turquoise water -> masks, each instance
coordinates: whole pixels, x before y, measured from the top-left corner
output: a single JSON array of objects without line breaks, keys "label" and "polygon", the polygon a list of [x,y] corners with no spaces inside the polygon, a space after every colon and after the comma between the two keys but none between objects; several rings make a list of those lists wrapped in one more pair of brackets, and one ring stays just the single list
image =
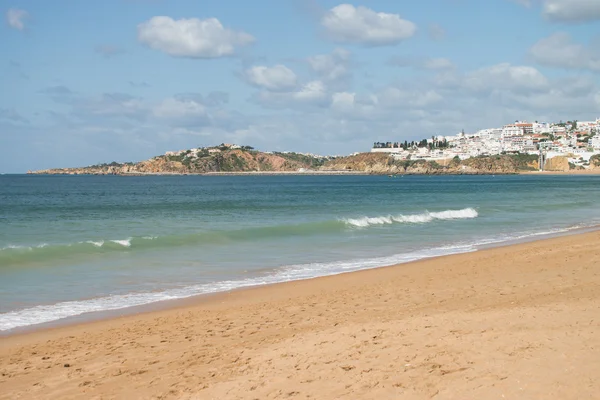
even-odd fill
[{"label": "turquoise water", "polygon": [[192,176],[157,177],[0,175],[0,330],[7,330],[79,315],[248,286],[320,276],[414,260],[438,255],[475,251],[482,246],[563,233],[600,224],[600,176],[408,176],[392,178],[385,176]]}]

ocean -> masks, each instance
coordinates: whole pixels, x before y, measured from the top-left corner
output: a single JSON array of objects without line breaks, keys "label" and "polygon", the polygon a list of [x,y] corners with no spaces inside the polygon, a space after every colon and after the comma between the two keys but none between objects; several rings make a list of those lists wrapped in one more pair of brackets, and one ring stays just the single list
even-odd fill
[{"label": "ocean", "polygon": [[142,177],[1,175],[0,180],[0,332],[100,312],[246,287],[316,277],[406,262],[434,256],[475,251],[483,247],[562,234],[600,225],[600,176],[324,176],[302,175],[268,176],[148,176]]}]

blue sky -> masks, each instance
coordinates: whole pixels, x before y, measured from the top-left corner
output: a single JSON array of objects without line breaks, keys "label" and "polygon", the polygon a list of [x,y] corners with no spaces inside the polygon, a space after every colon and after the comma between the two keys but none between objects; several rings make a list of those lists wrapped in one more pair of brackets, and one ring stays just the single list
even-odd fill
[{"label": "blue sky", "polygon": [[257,0],[253,1],[129,0],[82,1],[2,0],[3,22],[0,27],[0,172],[9,173],[41,168],[79,166],[103,162],[141,160],[172,150],[230,142],[255,146],[263,150],[291,150],[335,155],[368,150],[374,141],[407,140],[498,126],[516,120],[594,120],[600,117],[600,0],[427,0],[415,1],[367,0],[351,3],[323,0]]}]

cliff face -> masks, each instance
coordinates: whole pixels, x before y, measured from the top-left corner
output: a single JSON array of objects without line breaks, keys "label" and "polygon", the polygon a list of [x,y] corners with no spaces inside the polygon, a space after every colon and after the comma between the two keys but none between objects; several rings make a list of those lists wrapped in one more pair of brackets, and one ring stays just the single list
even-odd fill
[{"label": "cliff face", "polygon": [[595,169],[593,170],[600,169],[600,155],[595,155],[590,158],[590,169]]},{"label": "cliff face", "polygon": [[544,170],[549,171],[568,171],[571,169],[570,168],[567,157],[558,156],[547,160],[544,166]]},{"label": "cliff face", "polygon": [[68,174],[72,175],[89,174],[106,175],[110,174],[123,175],[148,174],[178,174],[197,173],[267,171],[279,172],[296,171],[303,168],[308,169],[313,169],[322,165],[323,160],[294,153],[277,153],[273,154],[239,149],[210,153],[206,152],[198,155],[188,154],[173,156],[159,156],[142,162],[121,164],[115,163],[77,168],[53,169],[29,172],[33,174]]},{"label": "cliff face", "polygon": [[363,153],[354,156],[342,157],[325,163],[322,169],[330,171],[339,170],[356,171],[380,174],[509,174],[529,170],[535,170],[537,166],[537,157],[525,155],[509,155],[482,157],[476,157],[461,161],[457,159],[438,161],[412,160],[396,160],[384,153]]},{"label": "cliff face", "polygon": [[457,159],[436,161],[414,160],[397,160],[384,153],[362,153],[357,155],[332,159],[327,161],[294,153],[266,153],[255,151],[237,149],[191,156],[187,153],[175,156],[161,156],[137,163],[120,164],[116,163],[79,168],[55,169],[30,172],[36,174],[95,174],[104,175],[109,174],[124,175],[147,174],[176,174],[226,172],[290,172],[306,169],[327,172],[339,171],[378,174],[508,174],[537,169],[537,156],[521,155],[507,155],[471,158],[463,161]]}]

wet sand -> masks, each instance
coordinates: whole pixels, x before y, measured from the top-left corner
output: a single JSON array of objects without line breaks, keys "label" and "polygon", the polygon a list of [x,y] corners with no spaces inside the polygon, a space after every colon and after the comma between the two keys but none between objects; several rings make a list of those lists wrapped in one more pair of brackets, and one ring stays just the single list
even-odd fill
[{"label": "wet sand", "polygon": [[597,399],[600,392],[600,232],[593,232],[398,265],[391,267],[243,290],[214,296],[197,298],[173,308],[0,338],[0,399],[132,399],[136,398],[187,399],[497,399]]}]

